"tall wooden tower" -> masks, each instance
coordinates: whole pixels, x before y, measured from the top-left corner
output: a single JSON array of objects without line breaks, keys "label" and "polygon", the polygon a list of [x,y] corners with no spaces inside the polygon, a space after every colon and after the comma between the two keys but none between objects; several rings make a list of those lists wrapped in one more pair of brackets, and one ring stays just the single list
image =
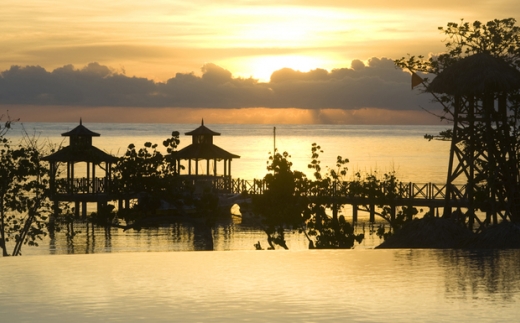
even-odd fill
[{"label": "tall wooden tower", "polygon": [[[446,203],[443,216],[460,216],[467,221],[468,227],[473,228],[476,222],[481,226],[497,223],[500,219],[517,221],[520,209],[519,170],[517,158],[519,146],[515,112],[519,107],[514,106],[510,97],[516,94],[520,86],[520,72],[503,60],[481,52],[464,58],[445,69],[428,86],[429,91],[446,95],[453,107],[453,127],[450,134],[451,144],[446,189]],[[466,185],[461,191],[455,188],[454,183]],[[479,218],[476,214],[477,209],[486,215]]]}]

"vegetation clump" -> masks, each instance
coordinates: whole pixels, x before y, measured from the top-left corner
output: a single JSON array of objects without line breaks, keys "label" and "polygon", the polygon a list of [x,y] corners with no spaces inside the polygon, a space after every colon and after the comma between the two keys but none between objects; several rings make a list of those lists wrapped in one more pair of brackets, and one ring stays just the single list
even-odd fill
[{"label": "vegetation clump", "polygon": [[[282,154],[276,152],[269,158],[267,170],[273,172],[267,174],[264,178],[266,189],[263,195],[253,196],[253,211],[262,216],[262,224],[267,236],[269,249],[275,249],[276,245],[288,249],[285,239],[285,229],[297,230],[308,238],[310,249],[352,248],[356,242],[360,243],[364,239],[364,234],[355,234],[353,226],[339,212],[341,206],[335,201],[330,199],[330,188],[333,186],[341,189],[347,169],[345,165],[349,161],[339,156],[337,164],[338,170],[330,170],[326,175],[322,175],[319,156],[322,152],[321,147],[314,143],[311,148],[312,153],[311,162],[307,167],[314,170],[314,180],[310,180],[303,172],[291,170],[290,156],[286,151]],[[259,249],[259,243],[254,246]]]},{"label": "vegetation clump", "polygon": [[450,219],[445,218],[426,217],[419,219],[415,219],[407,223],[393,234],[386,239],[382,244],[375,248],[431,248],[436,249],[459,248],[467,241],[473,238],[475,234],[472,231]]}]

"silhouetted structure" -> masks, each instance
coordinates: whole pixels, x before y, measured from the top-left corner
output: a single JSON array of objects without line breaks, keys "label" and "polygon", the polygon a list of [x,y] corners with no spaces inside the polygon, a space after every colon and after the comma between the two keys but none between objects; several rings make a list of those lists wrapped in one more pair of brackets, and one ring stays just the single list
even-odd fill
[{"label": "silhouetted structure", "polygon": [[[202,119],[201,126],[196,129],[184,134],[192,136],[192,144],[180,150],[176,154],[176,168],[180,169],[182,159],[188,161],[187,170],[188,176],[192,176],[199,185],[205,181],[208,185],[212,185],[219,180],[224,179],[224,187],[220,189],[229,190],[231,178],[231,165],[232,159],[241,157],[231,153],[213,144],[213,136],[220,136],[220,133],[215,132],[206,127]],[[222,171],[222,175],[218,175],[218,168],[217,166],[219,162],[223,162]],[[199,168],[199,161],[206,161],[205,170]],[[194,160],[194,165],[191,164]]]},{"label": "silhouetted structure", "polygon": [[[449,94],[453,99],[453,126],[446,191],[444,216],[453,216],[452,209],[467,206],[468,225],[471,229],[476,221],[481,224],[497,223],[499,217],[511,220],[518,216],[520,209],[519,174],[517,160],[517,141],[513,132],[515,124],[510,124],[508,106],[508,97],[520,88],[520,72],[503,60],[484,53],[479,53],[462,59],[442,71],[428,86],[430,92]],[[475,214],[476,207],[486,211],[486,219],[482,221]],[[454,183],[467,183],[464,190],[456,190]]]},{"label": "silhouetted structure", "polygon": [[[117,162],[117,158],[104,152],[92,145],[92,137],[98,137],[101,135],[91,131],[85,127],[80,118],[80,123],[75,129],[61,134],[70,138],[69,145],[42,159],[50,163],[51,176],[50,180],[51,198],[54,202],[56,206],[61,201],[70,202],[74,202],[76,215],[79,215],[79,210],[80,202],[82,205],[82,215],[86,216],[88,202],[98,202],[98,208],[106,204],[109,200],[113,200],[111,195],[112,169],[112,165]],[[58,168],[60,163],[66,164],[66,178],[55,178],[58,173]],[[75,177],[80,163],[84,165],[85,176],[79,177]]]}]

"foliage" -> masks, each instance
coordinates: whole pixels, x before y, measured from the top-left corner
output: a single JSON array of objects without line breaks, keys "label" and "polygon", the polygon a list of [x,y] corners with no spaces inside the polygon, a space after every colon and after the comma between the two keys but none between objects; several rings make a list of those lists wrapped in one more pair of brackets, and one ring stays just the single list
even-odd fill
[{"label": "foliage", "polygon": [[302,194],[305,190],[306,176],[301,172],[291,170],[292,162],[290,162],[290,156],[286,151],[282,154],[275,151],[274,155],[271,155],[267,163],[267,170],[271,172],[267,174],[264,178],[266,189],[263,195],[253,197],[253,208],[254,212],[263,216],[264,231],[266,232],[270,249],[274,249],[276,244],[288,250],[284,232],[286,227],[293,229],[301,226],[303,221],[302,212],[306,204],[305,199]]},{"label": "foliage", "polygon": [[[331,248],[352,248],[357,240],[358,244],[363,240],[364,234],[354,234],[354,228],[350,223],[346,221],[344,216],[337,213],[341,211],[341,204],[337,201],[336,196],[341,195],[345,195],[346,182],[344,178],[348,172],[347,164],[350,160],[337,156],[336,169],[329,169],[325,175],[321,175],[321,168],[318,154],[324,153],[319,145],[313,142],[311,150],[312,154],[310,163],[307,168],[314,170],[314,176],[315,180],[311,182],[309,192],[314,198],[308,202],[307,208],[304,211],[304,217],[307,221],[308,235],[316,237],[315,247],[320,249]],[[328,215],[327,209],[332,212],[332,217]]]},{"label": "foliage", "polygon": [[[386,221],[394,232],[402,227],[407,222],[422,211],[412,206],[401,205],[397,205],[401,196],[403,196],[405,191],[409,189],[408,185],[400,181],[396,176],[395,171],[385,173],[381,176],[376,172],[363,174],[359,172],[356,173],[353,180],[347,183],[347,187],[348,194],[352,197],[360,198],[360,200],[369,202],[358,206],[361,211],[372,212]],[[381,237],[388,236],[389,232],[385,232],[384,225],[377,230],[377,235]]]},{"label": "foliage", "polygon": [[[343,179],[347,172],[347,166],[348,160],[338,156],[336,170],[331,169],[323,176],[319,156],[323,152],[320,146],[314,143],[311,150],[312,154],[308,168],[313,170],[315,180],[309,180],[304,173],[291,170],[290,156],[286,151],[282,154],[277,153],[269,158],[267,169],[272,172],[263,177],[267,188],[263,195],[253,197],[253,211],[262,215],[270,249],[274,249],[276,244],[287,249],[284,232],[286,228],[297,229],[309,239],[309,248],[352,248],[355,242],[362,242],[363,234],[355,235],[353,226],[345,220],[344,216],[338,214],[341,206],[331,195],[339,194],[336,189],[344,188]],[[255,247],[261,249],[259,242]],[[332,211],[332,216],[328,215],[329,211]],[[315,241],[310,238],[315,236]],[[335,188],[331,192],[331,187]]]},{"label": "foliage", "polygon": [[140,204],[139,208],[141,212],[154,211],[160,206],[160,200],[172,201],[179,197],[181,184],[179,179],[174,156],[176,147],[179,143],[179,132],[173,131],[171,137],[163,141],[163,146],[166,147],[167,152],[166,156],[158,150],[158,144],[153,144],[149,142],[144,143],[143,147],[137,149],[133,143],[129,145],[123,157],[120,159],[115,168],[115,177],[118,183],[117,188],[120,192],[129,193],[142,193]]},{"label": "foliage", "polygon": [[24,244],[36,246],[46,233],[47,220],[51,210],[51,206],[48,198],[49,171],[41,162],[41,155],[37,140],[26,135],[23,142],[14,145],[6,136],[13,123],[8,116],[3,128],[0,127],[0,244],[3,256],[14,255],[21,255],[21,249]]}]

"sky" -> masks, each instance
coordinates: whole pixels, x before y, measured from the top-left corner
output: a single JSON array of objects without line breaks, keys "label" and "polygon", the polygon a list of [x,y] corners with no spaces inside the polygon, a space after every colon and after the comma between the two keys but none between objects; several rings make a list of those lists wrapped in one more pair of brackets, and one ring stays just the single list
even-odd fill
[{"label": "sky", "polygon": [[410,88],[410,74],[396,68],[392,61],[408,55],[436,55],[445,49],[445,38],[437,28],[462,19],[468,22],[520,17],[520,7],[515,0],[488,0],[387,1],[311,0],[139,1],[87,1],[3,0],[0,21],[0,109],[23,121],[66,122],[82,120],[93,122],[147,122],[196,123],[203,117],[207,123],[302,123],[347,124],[440,124],[433,112],[441,108],[432,102],[432,96]]}]

